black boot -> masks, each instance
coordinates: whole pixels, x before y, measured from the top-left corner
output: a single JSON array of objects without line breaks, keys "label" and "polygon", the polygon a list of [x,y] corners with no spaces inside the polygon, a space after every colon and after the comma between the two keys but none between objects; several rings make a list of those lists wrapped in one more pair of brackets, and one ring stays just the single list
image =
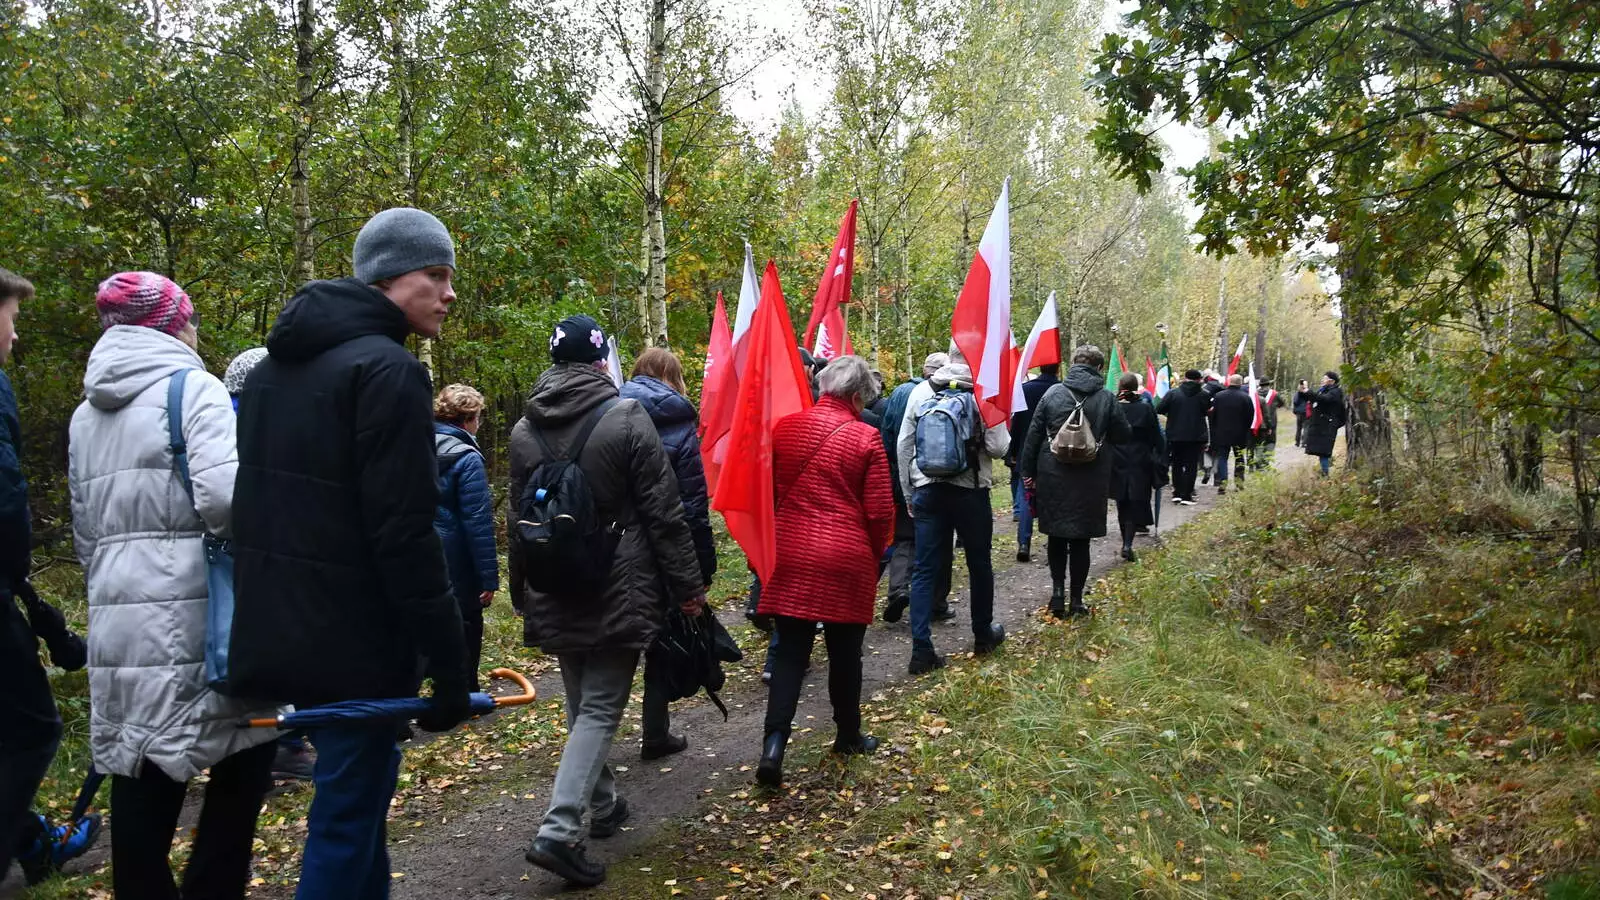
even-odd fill
[{"label": "black boot", "polygon": [[1124,560],[1131,562],[1137,561],[1137,557],[1131,545],[1132,544],[1125,544],[1122,550],[1121,555]]},{"label": "black boot", "polygon": [[592,887],[604,882],[606,875],[605,866],[588,860],[582,845],[570,845],[547,838],[536,838],[524,857],[527,861],[557,875],[570,883],[585,887]]},{"label": "black boot", "polygon": [[763,746],[763,752],[757,768],[756,779],[759,784],[772,788],[780,787],[782,780],[782,766],[788,738],[785,734],[775,732],[766,736]]},{"label": "black boot", "polygon": [[1064,580],[1054,580],[1052,584],[1052,591],[1049,603],[1049,612],[1055,618],[1060,619],[1066,617],[1066,607],[1065,598],[1066,590]]},{"label": "black boot", "polygon": [[844,755],[870,755],[876,751],[880,745],[879,739],[870,735],[858,735],[853,739],[837,738],[833,745],[832,751],[837,754]]},{"label": "black boot", "polygon": [[1073,617],[1086,616],[1090,614],[1092,610],[1084,604],[1081,596],[1073,596],[1066,614]]}]

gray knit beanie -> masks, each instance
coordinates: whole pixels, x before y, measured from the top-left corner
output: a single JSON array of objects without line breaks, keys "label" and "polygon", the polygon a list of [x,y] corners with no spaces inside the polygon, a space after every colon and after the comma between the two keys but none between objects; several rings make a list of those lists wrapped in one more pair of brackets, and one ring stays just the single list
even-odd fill
[{"label": "gray knit beanie", "polygon": [[428,212],[408,207],[398,207],[385,210],[372,217],[362,228],[356,240],[353,254],[354,276],[368,285],[428,267],[446,265],[455,268],[455,256],[451,237],[442,222]]}]

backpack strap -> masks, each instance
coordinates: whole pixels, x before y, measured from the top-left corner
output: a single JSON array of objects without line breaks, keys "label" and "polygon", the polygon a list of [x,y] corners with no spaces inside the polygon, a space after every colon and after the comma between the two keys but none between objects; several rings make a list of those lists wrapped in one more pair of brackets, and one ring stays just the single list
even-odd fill
[{"label": "backpack strap", "polygon": [[186,441],[182,431],[183,407],[183,393],[189,369],[181,369],[170,375],[167,393],[167,405],[169,444],[172,453],[174,469],[193,503],[193,488],[189,467]]},{"label": "backpack strap", "polygon": [[617,404],[619,398],[613,397],[608,399],[594,409],[586,418],[583,424],[564,454],[556,454],[544,436],[543,429],[532,428],[534,435],[548,459],[552,461],[567,461],[576,462],[593,431],[602,417]]},{"label": "backpack strap", "polygon": [[[795,480],[797,482],[808,472],[812,464],[818,457],[822,448],[827,445],[832,438],[842,431],[851,422],[847,422],[837,427],[831,432],[809,452]],[[782,508],[793,486],[785,491],[783,497],[778,497],[774,509]]]}]

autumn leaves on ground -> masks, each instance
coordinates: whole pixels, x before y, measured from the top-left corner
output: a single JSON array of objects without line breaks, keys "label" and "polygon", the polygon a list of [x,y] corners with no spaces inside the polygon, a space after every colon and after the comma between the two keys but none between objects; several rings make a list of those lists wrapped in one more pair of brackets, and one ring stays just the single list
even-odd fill
[{"label": "autumn leaves on ground", "polygon": [[[1593,897],[1600,888],[1600,766],[1600,636],[1595,568],[1567,550],[1567,512],[1556,495],[1528,498],[1433,473],[1321,480],[1300,469],[1234,497],[1096,587],[1100,611],[1091,622],[1067,625],[1036,619],[997,657],[964,660],[936,676],[901,681],[872,695],[865,714],[887,749],[847,765],[826,752],[825,735],[799,735],[784,790],[767,793],[733,768],[655,836],[614,863],[602,896],[907,898],[968,897]],[[410,750],[391,820],[391,842],[448,839],[453,815],[491,798],[528,799],[526,814],[502,827],[526,832],[562,737],[557,703],[549,700]],[[293,880],[309,790],[275,794],[262,820],[256,870],[261,892],[278,897]],[[517,645],[513,621],[493,623],[493,655],[538,675],[549,663]],[[28,898],[107,896],[103,869],[33,891]],[[69,803],[76,776],[63,767],[46,787],[51,807]],[[633,734],[623,735],[617,759],[632,765]],[[742,700],[760,703],[758,687],[740,683]]]}]

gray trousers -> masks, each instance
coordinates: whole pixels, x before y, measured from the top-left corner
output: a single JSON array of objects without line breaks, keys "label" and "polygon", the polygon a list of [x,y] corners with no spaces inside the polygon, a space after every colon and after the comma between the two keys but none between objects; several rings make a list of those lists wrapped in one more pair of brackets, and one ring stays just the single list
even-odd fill
[{"label": "gray trousers", "polygon": [[614,777],[606,762],[627,701],[640,654],[637,650],[605,650],[588,652],[557,654],[565,690],[569,735],[558,766],[550,804],[537,836],[572,844],[588,835],[582,821],[586,812],[603,818],[611,813],[617,798]]}]

